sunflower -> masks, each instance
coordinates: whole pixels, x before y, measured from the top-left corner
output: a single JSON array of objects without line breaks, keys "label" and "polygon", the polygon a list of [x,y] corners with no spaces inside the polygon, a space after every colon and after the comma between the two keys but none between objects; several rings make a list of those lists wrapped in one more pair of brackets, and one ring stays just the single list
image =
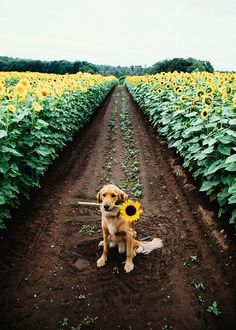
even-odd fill
[{"label": "sunflower", "polygon": [[197,93],[197,96],[202,97],[205,93],[206,92],[202,89],[199,89]]},{"label": "sunflower", "polygon": [[14,113],[16,110],[16,106],[12,105],[9,105],[8,108],[9,111]]},{"label": "sunflower", "polygon": [[32,107],[36,112],[40,112],[41,110],[41,106],[38,102],[34,101],[33,103],[32,101]]},{"label": "sunflower", "polygon": [[122,218],[123,218],[127,221],[132,222],[138,219],[143,211],[142,210],[140,207],[141,206],[140,202],[136,201],[128,200],[121,205],[120,211]]},{"label": "sunflower", "polygon": [[46,96],[48,96],[49,93],[47,89],[43,88],[37,88],[35,93],[37,97],[39,100],[43,100]]},{"label": "sunflower", "polygon": [[213,101],[211,97],[207,96],[203,98],[202,103],[208,106],[212,106],[213,105]]},{"label": "sunflower", "polygon": [[185,95],[181,95],[180,98],[180,100],[184,102],[187,101],[187,96]]},{"label": "sunflower", "polygon": [[212,91],[213,91],[211,87],[207,87],[206,90],[207,93],[212,93]]},{"label": "sunflower", "polygon": [[5,87],[2,85],[0,85],[0,95],[3,96],[5,95]]},{"label": "sunflower", "polygon": [[15,87],[15,91],[16,95],[20,97],[24,97],[27,93],[26,87],[22,84],[18,83]]},{"label": "sunflower", "polygon": [[29,89],[30,87],[30,83],[28,79],[24,78],[25,79],[21,79],[19,83],[20,84],[24,86],[25,86],[25,88]]},{"label": "sunflower", "polygon": [[228,100],[228,96],[226,92],[222,94],[221,98],[224,103]]},{"label": "sunflower", "polygon": [[207,109],[206,108],[202,110],[200,114],[200,116],[204,121],[209,115],[209,113]]},{"label": "sunflower", "polygon": [[175,92],[181,92],[181,89],[178,85],[175,89]]}]

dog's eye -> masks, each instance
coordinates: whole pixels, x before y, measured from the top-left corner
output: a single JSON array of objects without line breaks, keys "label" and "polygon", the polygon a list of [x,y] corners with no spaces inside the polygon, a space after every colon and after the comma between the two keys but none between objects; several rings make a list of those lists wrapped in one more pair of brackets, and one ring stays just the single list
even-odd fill
[{"label": "dog's eye", "polygon": [[118,195],[112,194],[111,197],[114,198]]},{"label": "dog's eye", "polygon": [[103,196],[104,197],[107,195],[104,193]]}]

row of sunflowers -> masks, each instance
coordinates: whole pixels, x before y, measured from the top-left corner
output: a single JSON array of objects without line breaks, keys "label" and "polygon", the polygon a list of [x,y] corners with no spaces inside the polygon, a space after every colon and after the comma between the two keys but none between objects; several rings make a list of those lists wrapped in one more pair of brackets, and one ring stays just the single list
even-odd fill
[{"label": "row of sunflowers", "polygon": [[153,76],[131,77],[126,77],[126,84],[131,94],[149,119],[156,130],[167,139],[169,146],[175,148],[183,159],[183,166],[187,168],[199,184],[200,190],[206,192],[211,201],[216,200],[219,206],[219,216],[229,220],[231,224],[236,224],[236,73],[182,73],[174,72],[172,73],[161,73]]},{"label": "row of sunflowers", "polygon": [[71,75],[62,75],[35,73],[1,72],[0,77],[0,228],[6,227],[4,222],[10,215],[11,210],[19,206],[22,196],[29,197],[29,192],[31,187],[39,186],[40,177],[57,156],[59,152],[73,136],[90,118],[92,114],[103,101],[117,81],[116,77],[105,77],[83,73]]}]

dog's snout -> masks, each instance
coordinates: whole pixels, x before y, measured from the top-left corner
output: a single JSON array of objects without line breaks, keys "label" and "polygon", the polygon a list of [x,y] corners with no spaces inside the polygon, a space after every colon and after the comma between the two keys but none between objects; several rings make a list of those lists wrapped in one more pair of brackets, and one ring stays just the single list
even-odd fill
[{"label": "dog's snout", "polygon": [[105,210],[108,210],[110,206],[108,205],[110,204],[105,204],[104,207]]}]

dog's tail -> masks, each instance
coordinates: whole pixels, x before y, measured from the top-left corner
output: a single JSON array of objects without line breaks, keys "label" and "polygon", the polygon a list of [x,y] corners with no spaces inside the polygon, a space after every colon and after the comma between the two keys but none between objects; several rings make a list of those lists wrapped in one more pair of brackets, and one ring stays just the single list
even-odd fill
[{"label": "dog's tail", "polygon": [[161,248],[163,245],[162,240],[158,238],[155,238],[151,241],[138,241],[138,247],[136,251],[137,254],[148,254],[155,249]]}]

